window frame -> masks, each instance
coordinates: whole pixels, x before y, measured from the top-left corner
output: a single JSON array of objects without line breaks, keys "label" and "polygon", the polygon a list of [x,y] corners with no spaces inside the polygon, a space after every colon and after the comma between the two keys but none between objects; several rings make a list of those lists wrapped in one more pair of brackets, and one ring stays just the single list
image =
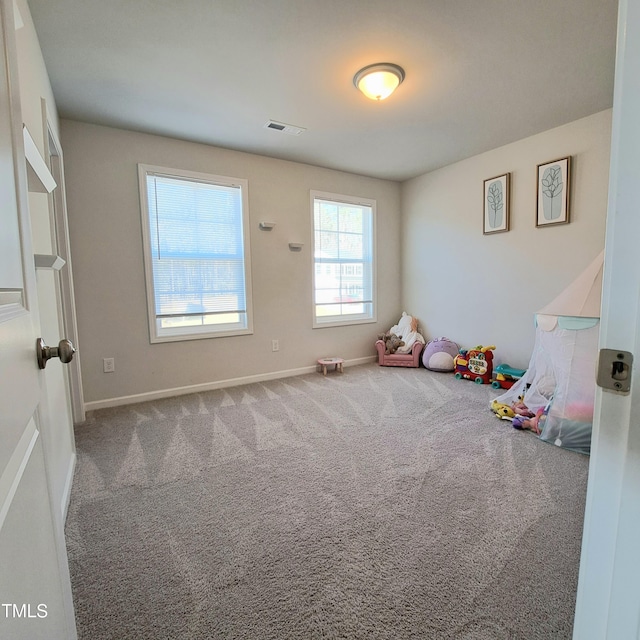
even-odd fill
[{"label": "window frame", "polygon": [[[250,224],[248,201],[248,180],[245,179],[139,163],[138,170],[146,294],[150,343],[159,343],[247,335],[253,334],[252,285],[251,274]],[[197,330],[202,326],[212,327],[216,325],[203,325],[180,327],[173,330],[159,328],[156,312],[156,297],[155,293],[151,238],[150,214],[148,204],[148,196],[147,179],[148,175],[157,175],[165,177],[240,189],[242,212],[242,228],[246,315],[246,327],[236,323],[220,325],[220,329]]]},{"label": "window frame", "polygon": [[[312,244],[311,259],[312,283],[311,299],[312,327],[315,329],[377,323],[377,250],[376,231],[377,217],[376,213],[377,203],[375,199],[333,193],[315,190],[310,190],[311,227]],[[328,316],[329,320],[321,321],[316,313],[316,246],[315,203],[316,199],[334,202],[340,204],[366,206],[371,208],[371,314],[361,314],[357,316]]]}]

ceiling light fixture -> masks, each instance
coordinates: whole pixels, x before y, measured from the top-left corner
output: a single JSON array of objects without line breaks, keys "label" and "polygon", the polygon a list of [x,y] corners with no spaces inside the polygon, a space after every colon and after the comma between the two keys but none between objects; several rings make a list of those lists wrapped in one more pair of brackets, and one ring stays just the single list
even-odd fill
[{"label": "ceiling light fixture", "polygon": [[393,93],[397,87],[401,84],[405,77],[405,72],[400,66],[390,63],[376,63],[365,67],[356,73],[353,80],[354,86],[360,90],[364,95],[373,100],[379,101],[383,100]]}]

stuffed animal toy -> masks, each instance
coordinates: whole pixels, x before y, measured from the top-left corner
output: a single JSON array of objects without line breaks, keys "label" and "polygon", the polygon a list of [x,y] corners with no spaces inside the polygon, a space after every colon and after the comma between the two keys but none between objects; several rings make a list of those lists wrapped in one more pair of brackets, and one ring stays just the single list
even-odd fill
[{"label": "stuffed animal toy", "polygon": [[385,354],[388,355],[396,353],[400,347],[404,346],[404,341],[400,339],[400,337],[395,334],[390,334],[385,341]]},{"label": "stuffed animal toy", "polygon": [[511,405],[513,410],[515,414],[521,416],[525,418],[532,418],[535,414],[531,412],[524,402],[524,395],[519,395],[518,400]]},{"label": "stuffed animal toy", "polygon": [[516,415],[512,408],[506,404],[500,403],[495,400],[491,401],[491,410],[495,413],[497,417],[507,420],[512,420]]},{"label": "stuffed animal toy", "polygon": [[534,417],[527,417],[519,415],[514,418],[512,422],[513,427],[520,430],[530,430],[539,436],[541,432],[541,423],[543,423],[546,415],[546,408],[540,408]]},{"label": "stuffed animal toy", "polygon": [[459,346],[444,336],[428,342],[424,350],[422,357],[422,361],[426,369],[441,372],[454,371],[454,359],[459,351]]},{"label": "stuffed animal toy", "polygon": [[[385,352],[388,356],[389,352],[389,348],[395,348],[391,343],[391,339],[392,335],[395,336],[395,334],[393,334],[389,331],[378,334],[377,340],[382,341],[385,345]],[[395,347],[397,350],[397,345]]]}]

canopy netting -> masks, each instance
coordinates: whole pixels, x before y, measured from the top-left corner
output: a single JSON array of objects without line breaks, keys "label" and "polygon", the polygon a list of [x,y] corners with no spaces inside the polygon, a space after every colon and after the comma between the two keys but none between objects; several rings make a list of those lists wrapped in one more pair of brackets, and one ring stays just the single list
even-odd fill
[{"label": "canopy netting", "polygon": [[526,374],[514,385],[495,400],[510,406],[521,399],[533,414],[543,411],[538,423],[541,439],[561,447],[587,454],[590,450],[594,403],[599,321],[595,319],[571,318],[558,318],[551,330],[546,330],[541,326],[548,319],[538,315],[535,344]]}]

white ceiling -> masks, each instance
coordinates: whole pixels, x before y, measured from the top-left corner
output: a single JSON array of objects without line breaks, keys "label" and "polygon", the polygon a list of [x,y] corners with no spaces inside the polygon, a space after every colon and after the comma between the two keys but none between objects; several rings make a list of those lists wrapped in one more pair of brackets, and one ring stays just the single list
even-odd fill
[{"label": "white ceiling", "polygon": [[[45,0],[28,0],[61,116],[84,121],[143,131],[383,178],[403,180],[611,107],[613,93],[617,0]],[[375,62],[393,62],[405,68],[406,80],[390,98],[378,104],[367,99],[351,84],[356,70]],[[308,129],[300,136],[290,136],[263,128],[269,118]]]}]

